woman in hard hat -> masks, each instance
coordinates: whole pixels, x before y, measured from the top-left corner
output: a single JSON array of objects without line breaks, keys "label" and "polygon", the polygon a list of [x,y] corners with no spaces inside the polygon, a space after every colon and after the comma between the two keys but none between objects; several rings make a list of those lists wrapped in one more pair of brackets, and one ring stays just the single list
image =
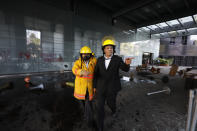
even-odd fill
[{"label": "woman in hard hat", "polygon": [[95,68],[94,77],[94,87],[96,90],[97,111],[97,123],[98,129],[99,131],[103,131],[104,119],[104,109],[105,101],[106,101],[112,112],[113,116],[115,116],[116,110],[116,97],[119,90],[120,92],[121,87],[119,73],[119,69],[121,69],[124,71],[129,71],[131,60],[131,58],[127,58],[124,63],[121,57],[114,55],[115,51],[115,43],[113,40],[107,39],[102,44],[102,46],[103,56],[102,56],[97,59],[97,63]]},{"label": "woman in hard hat", "polygon": [[74,93],[74,97],[82,102],[85,107],[85,101],[83,100],[87,100],[92,101],[94,93],[93,86],[93,76],[94,70],[96,63],[96,58],[92,56],[92,52],[90,48],[86,46],[85,46],[81,48],[80,53],[80,58],[77,60],[75,62],[72,68],[72,71],[76,77],[75,82]]}]

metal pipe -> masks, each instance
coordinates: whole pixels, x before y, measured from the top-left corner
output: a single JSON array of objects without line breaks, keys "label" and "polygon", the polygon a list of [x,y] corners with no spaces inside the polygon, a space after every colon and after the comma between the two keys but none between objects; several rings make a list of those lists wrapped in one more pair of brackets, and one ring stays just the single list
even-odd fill
[{"label": "metal pipe", "polygon": [[191,115],[192,117],[191,113],[192,115],[192,110],[194,95],[194,90],[190,90],[189,93],[189,102],[188,106],[189,104],[188,109],[188,113],[187,120],[186,131],[190,131]]},{"label": "metal pipe", "polygon": [[159,93],[168,91],[170,90],[160,90],[162,91],[150,92],[152,93],[147,93],[147,95],[150,95]]}]

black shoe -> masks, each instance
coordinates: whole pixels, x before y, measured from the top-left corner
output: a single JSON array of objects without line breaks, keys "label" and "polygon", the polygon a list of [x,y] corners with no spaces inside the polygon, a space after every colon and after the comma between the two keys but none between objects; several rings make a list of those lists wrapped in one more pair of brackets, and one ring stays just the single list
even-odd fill
[{"label": "black shoe", "polygon": [[96,131],[103,131],[103,127],[98,127],[97,125]]}]

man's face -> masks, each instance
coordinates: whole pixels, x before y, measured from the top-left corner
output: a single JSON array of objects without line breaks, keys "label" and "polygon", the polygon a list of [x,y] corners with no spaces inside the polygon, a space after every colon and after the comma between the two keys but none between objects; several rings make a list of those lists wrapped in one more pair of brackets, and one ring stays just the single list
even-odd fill
[{"label": "man's face", "polygon": [[107,56],[111,56],[113,53],[113,46],[109,45],[107,46],[105,46],[104,51],[105,55]]}]

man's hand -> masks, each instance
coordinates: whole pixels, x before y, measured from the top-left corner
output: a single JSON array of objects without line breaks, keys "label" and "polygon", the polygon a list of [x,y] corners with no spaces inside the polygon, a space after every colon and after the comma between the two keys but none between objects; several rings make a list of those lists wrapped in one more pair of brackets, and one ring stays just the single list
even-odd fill
[{"label": "man's hand", "polygon": [[126,58],[125,60],[125,64],[130,65],[131,64],[131,60],[135,58],[131,57],[130,58]]}]

